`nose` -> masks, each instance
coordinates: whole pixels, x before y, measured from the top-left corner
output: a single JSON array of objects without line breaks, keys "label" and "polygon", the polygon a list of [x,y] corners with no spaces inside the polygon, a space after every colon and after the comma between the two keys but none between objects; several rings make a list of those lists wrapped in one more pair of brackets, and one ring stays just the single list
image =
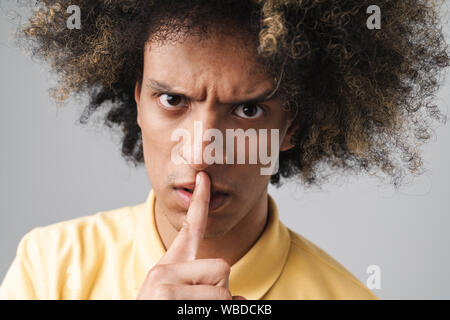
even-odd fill
[{"label": "nose", "polygon": [[212,108],[206,107],[204,108],[200,107],[194,112],[192,112],[192,116],[187,118],[185,128],[189,134],[190,138],[186,141],[180,150],[180,155],[184,162],[190,166],[194,171],[201,171],[205,170],[210,166],[217,162],[216,160],[220,158],[223,163],[223,138],[216,140],[219,134],[222,138],[222,133],[218,127],[220,122],[220,115]]}]

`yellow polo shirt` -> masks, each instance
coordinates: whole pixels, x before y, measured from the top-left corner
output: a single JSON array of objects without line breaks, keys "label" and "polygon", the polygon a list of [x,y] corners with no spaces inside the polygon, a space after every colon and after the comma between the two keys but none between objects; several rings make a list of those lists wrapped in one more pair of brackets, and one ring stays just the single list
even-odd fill
[{"label": "yellow polo shirt", "polygon": [[[124,207],[33,229],[24,236],[19,243],[16,256],[5,277],[0,288],[0,299],[135,299],[148,271],[166,252],[157,230],[154,218],[155,195],[152,189],[145,202],[137,205]],[[379,299],[374,294],[341,265],[321,249],[300,235],[287,228],[279,219],[277,208],[273,198],[269,195],[269,210],[268,223],[263,233],[249,251],[231,267],[229,285],[232,295],[241,295],[249,299],[273,300],[278,299]]]}]

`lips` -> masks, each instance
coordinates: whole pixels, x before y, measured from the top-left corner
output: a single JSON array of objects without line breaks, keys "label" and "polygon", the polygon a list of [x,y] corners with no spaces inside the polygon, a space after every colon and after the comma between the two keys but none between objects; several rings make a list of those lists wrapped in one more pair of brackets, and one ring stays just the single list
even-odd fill
[{"label": "lips", "polygon": [[[228,193],[226,192],[224,192],[216,190],[211,193],[211,196],[224,195],[228,195]],[[191,194],[193,194],[193,192],[194,190],[190,188],[180,187],[182,188],[176,187],[175,188],[175,189],[182,190]]]},{"label": "lips", "polygon": [[[177,189],[183,189],[188,192],[193,193],[193,191],[195,187],[195,182],[188,182],[186,183],[176,184],[174,188]],[[213,184],[211,190],[211,195],[228,194],[230,193],[227,189],[217,185]]]},{"label": "lips", "polygon": [[[187,210],[189,207],[191,199],[193,194],[194,188],[195,183],[184,183],[186,184],[181,184],[174,187],[174,190],[176,194],[178,202]],[[209,208],[210,212],[214,211],[218,209],[227,202],[230,197],[230,193],[225,191],[221,188],[216,187],[213,185],[211,194],[210,199]]]},{"label": "lips", "polygon": [[184,190],[190,193],[193,193],[193,189],[187,188],[181,188]]}]

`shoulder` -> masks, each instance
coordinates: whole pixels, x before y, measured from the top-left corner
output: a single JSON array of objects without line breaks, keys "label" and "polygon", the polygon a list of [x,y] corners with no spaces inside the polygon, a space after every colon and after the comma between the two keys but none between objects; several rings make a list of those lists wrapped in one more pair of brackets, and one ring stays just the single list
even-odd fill
[{"label": "shoulder", "polygon": [[125,206],[111,210],[101,211],[88,215],[44,226],[36,227],[23,236],[18,246],[17,255],[36,272],[38,267],[46,272],[47,268],[64,271],[66,267],[75,266],[80,269],[96,269],[106,261],[117,260],[125,254],[130,251],[133,243],[138,214],[141,210],[141,204],[133,206]]},{"label": "shoulder", "polygon": [[68,246],[87,244],[95,246],[105,242],[115,242],[127,236],[131,236],[134,227],[133,212],[134,207],[127,206],[107,211],[100,211],[93,214],[48,225],[34,228],[25,235],[22,240],[26,241],[30,239],[47,249],[57,246],[60,251]]},{"label": "shoulder", "polygon": [[127,206],[107,211],[100,211],[93,214],[48,225],[36,227],[25,234],[20,241],[16,255],[24,264],[28,264],[30,269],[38,272],[50,268],[63,268],[67,264],[83,266],[89,264],[96,265],[107,256],[112,256],[131,246],[135,227],[135,216],[134,211],[137,206]]},{"label": "shoulder", "polygon": [[365,286],[352,274],[342,265],[322,249],[307,239],[288,228],[291,240],[290,250],[283,273],[280,277],[279,281],[284,290],[290,291],[292,296],[296,299],[365,299],[379,299],[372,291]]},{"label": "shoulder", "polygon": [[17,248],[16,256],[5,277],[0,290],[0,296],[11,298],[18,298],[59,299],[71,290],[70,286],[80,288],[73,292],[80,293],[80,297],[88,296],[88,290],[93,284],[102,268],[111,262],[123,260],[132,247],[136,216],[140,207],[139,205],[118,208],[113,210],[96,212],[94,214],[35,228],[25,234],[21,239]]}]

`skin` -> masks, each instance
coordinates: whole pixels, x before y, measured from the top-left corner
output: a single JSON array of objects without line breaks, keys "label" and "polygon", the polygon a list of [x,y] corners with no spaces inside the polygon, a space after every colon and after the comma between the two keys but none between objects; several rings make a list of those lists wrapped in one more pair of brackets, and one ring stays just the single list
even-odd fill
[{"label": "skin", "polygon": [[[267,221],[267,192],[270,175],[260,175],[261,164],[223,164],[189,163],[177,165],[171,160],[171,152],[178,142],[171,140],[171,133],[178,128],[187,129],[194,137],[194,121],[202,121],[203,129],[216,128],[222,131],[225,137],[225,129],[279,129],[280,151],[294,147],[289,141],[294,131],[287,113],[281,109],[281,101],[276,96],[270,100],[260,103],[264,108],[249,117],[244,111],[241,103],[275,87],[273,79],[260,71],[261,66],[256,58],[256,46],[249,45],[249,39],[216,33],[201,41],[193,36],[188,36],[184,42],[155,44],[149,41],[145,51],[142,84],[137,83],[135,93],[138,112],[137,121],[142,133],[144,157],[147,173],[156,197],[155,216],[158,232],[167,251],[161,260],[149,272],[139,292],[138,299],[233,299],[228,287],[229,268],[250,249],[263,231]],[[174,184],[182,182],[195,182],[198,172],[200,184],[196,185],[188,210],[177,202]],[[230,191],[229,201],[217,210],[209,210],[211,186],[217,184]],[[165,83],[171,87],[171,91],[156,91],[150,79]],[[182,96],[174,106],[167,102],[167,97]],[[184,158],[188,157],[182,150],[180,154]],[[210,142],[205,142],[201,147],[205,148]]]}]

